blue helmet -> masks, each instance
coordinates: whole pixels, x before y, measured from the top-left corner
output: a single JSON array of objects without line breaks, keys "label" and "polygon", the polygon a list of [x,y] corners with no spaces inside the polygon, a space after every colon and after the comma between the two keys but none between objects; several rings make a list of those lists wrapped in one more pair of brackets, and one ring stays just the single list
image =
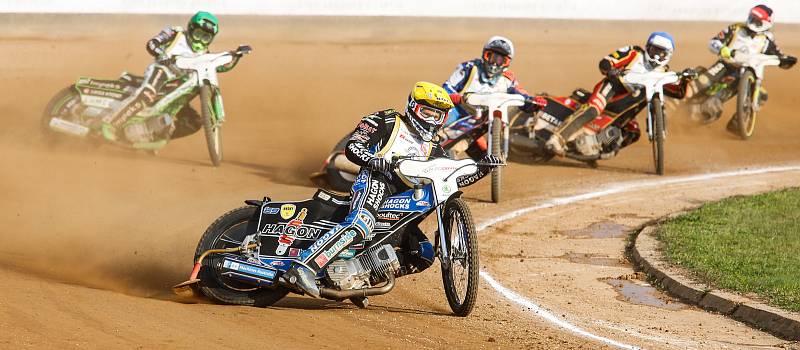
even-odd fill
[{"label": "blue helmet", "polygon": [[675,49],[675,43],[673,38],[669,33],[663,32],[653,32],[648,38],[645,50],[645,57],[648,64],[652,67],[662,67],[668,64]]}]

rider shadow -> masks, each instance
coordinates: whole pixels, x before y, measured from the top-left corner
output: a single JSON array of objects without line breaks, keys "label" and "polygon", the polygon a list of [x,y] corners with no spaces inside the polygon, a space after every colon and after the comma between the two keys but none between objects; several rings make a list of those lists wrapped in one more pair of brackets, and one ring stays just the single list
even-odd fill
[{"label": "rider shadow", "polygon": [[315,188],[316,186],[309,180],[308,175],[311,171],[304,171],[301,169],[288,169],[284,168],[251,163],[235,160],[223,161],[225,163],[251,170],[252,174],[266,178],[277,184]]},{"label": "rider shadow", "polygon": [[[340,302],[324,299],[316,299],[300,297],[285,297],[269,308],[280,309],[318,310],[356,310],[360,308],[346,301]],[[373,311],[383,311],[391,313],[398,313],[424,315],[441,316],[452,316],[448,313],[430,310],[423,310],[377,305],[371,305],[366,308]]]}]

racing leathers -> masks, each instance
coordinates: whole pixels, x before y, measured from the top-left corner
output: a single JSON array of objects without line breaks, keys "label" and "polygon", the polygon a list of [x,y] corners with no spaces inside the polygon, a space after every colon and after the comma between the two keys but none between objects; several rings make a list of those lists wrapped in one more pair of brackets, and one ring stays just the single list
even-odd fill
[{"label": "racing leathers", "polygon": [[[732,63],[731,58],[735,57],[737,52],[754,53],[761,53],[771,55],[776,55],[782,58],[781,68],[790,68],[782,62],[787,56],[782,53],[776,43],[772,32],[766,31],[758,33],[750,30],[745,23],[734,23],[721,31],[709,41],[709,48],[712,53],[719,56],[718,60],[699,76],[692,88],[692,93],[706,93],[710,95],[703,104],[702,112],[704,121],[709,122],[717,120],[723,112],[722,104],[736,94],[736,87],[734,83],[738,77],[738,68]],[[767,94],[762,84],[760,95],[761,102],[766,102]],[[718,83],[725,84],[718,89],[711,88]]]},{"label": "racing leathers", "polygon": [[[638,126],[628,124],[635,123],[634,118],[647,104],[647,98],[641,89],[624,83],[623,78],[627,71],[632,70],[637,71],[668,70],[668,67],[652,67],[644,60],[645,52],[640,46],[627,46],[618,49],[602,59],[599,63],[599,70],[606,77],[596,84],[587,104],[575,111],[555,132],[547,144],[550,150],[559,155],[564,155],[564,144],[578,135],[581,131],[594,134],[613,124],[626,131],[622,145],[624,147],[638,140],[639,134]],[[668,96],[675,98],[683,98],[686,93],[686,88],[689,78],[682,77],[680,83],[664,85],[664,93]]]},{"label": "racing leathers", "polygon": [[[408,190],[413,187],[413,183],[408,183],[395,174],[391,166],[376,168],[375,163],[391,164],[393,156],[416,156],[447,157],[436,141],[425,141],[409,128],[405,116],[389,108],[369,115],[361,120],[347,144],[345,151],[346,157],[361,168],[351,189],[351,197],[350,212],[343,221],[319,238],[308,249],[301,251],[299,264],[316,273],[324,268],[341,252],[350,246],[361,242],[372,233],[375,225],[378,209],[382,207],[390,195]],[[459,186],[467,186],[474,183],[490,172],[491,168],[479,165],[477,173],[457,179]]]},{"label": "racing leathers", "polygon": [[[190,73],[175,66],[174,62],[176,57],[182,56],[187,57],[196,56],[206,53],[206,51],[197,52],[193,51],[188,41],[184,29],[178,26],[168,26],[146,43],[146,51],[155,58],[155,62],[150,64],[145,70],[142,84],[138,87],[134,93],[120,103],[113,113],[103,118],[103,134],[105,138],[112,140],[119,139],[117,133],[125,126],[125,122],[145,108],[151,106],[155,103],[167,82],[179,79],[184,80]],[[174,125],[164,124],[162,130],[150,130],[151,133],[158,134],[164,138],[169,138],[170,134],[174,129]],[[238,62],[239,57],[237,55],[231,63],[217,68],[217,72],[225,72],[233,68]],[[126,138],[131,142],[143,140],[131,140],[132,136],[126,133]]]},{"label": "racing leathers", "polygon": [[[481,118],[481,116],[474,116],[475,108],[467,103],[466,96],[471,93],[501,93],[518,94],[524,96],[527,102],[521,109],[527,112],[531,112],[537,103],[544,103],[535,99],[520,84],[511,70],[507,70],[490,79],[486,73],[481,58],[460,63],[447,81],[442,85],[455,105],[448,113],[448,117],[444,124],[446,127],[466,117]],[[485,137],[477,139],[467,152],[474,159],[478,159],[487,151],[487,143]]]}]

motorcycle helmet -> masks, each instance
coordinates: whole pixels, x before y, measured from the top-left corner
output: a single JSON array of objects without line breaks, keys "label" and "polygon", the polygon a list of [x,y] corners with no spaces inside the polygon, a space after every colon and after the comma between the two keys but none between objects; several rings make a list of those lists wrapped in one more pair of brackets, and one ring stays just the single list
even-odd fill
[{"label": "motorcycle helmet", "polygon": [[204,11],[200,11],[191,17],[187,26],[187,39],[193,51],[198,52],[205,51],[213,40],[219,29],[218,26],[218,19],[210,13]]},{"label": "motorcycle helmet", "polygon": [[647,62],[652,68],[659,67],[663,67],[668,64],[675,49],[674,39],[671,35],[665,32],[653,32],[648,38],[645,50],[645,57]]},{"label": "motorcycle helmet", "polygon": [[406,116],[411,127],[424,141],[431,141],[438,130],[443,124],[447,116],[448,111],[454,106],[448,94],[441,86],[427,82],[417,82],[408,97],[406,112]]},{"label": "motorcycle helmet", "polygon": [[765,5],[757,5],[751,9],[749,15],[747,19],[746,24],[749,30],[756,33],[760,33],[769,30],[772,26],[772,20],[771,16],[773,11]]},{"label": "motorcycle helmet", "polygon": [[486,43],[483,48],[482,55],[483,68],[486,75],[489,80],[494,80],[503,72],[508,69],[514,56],[514,46],[510,39],[500,36],[492,36]]}]

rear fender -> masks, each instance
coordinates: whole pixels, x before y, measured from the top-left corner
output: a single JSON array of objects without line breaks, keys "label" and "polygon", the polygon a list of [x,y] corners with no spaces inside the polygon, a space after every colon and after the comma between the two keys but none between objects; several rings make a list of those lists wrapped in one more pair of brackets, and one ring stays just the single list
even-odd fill
[{"label": "rear fender", "polygon": [[81,77],[76,82],[74,86],[81,98],[81,102],[86,105],[101,108],[111,108],[115,102],[123,100],[131,94],[124,89],[129,83],[118,80],[103,80],[85,77]]}]

